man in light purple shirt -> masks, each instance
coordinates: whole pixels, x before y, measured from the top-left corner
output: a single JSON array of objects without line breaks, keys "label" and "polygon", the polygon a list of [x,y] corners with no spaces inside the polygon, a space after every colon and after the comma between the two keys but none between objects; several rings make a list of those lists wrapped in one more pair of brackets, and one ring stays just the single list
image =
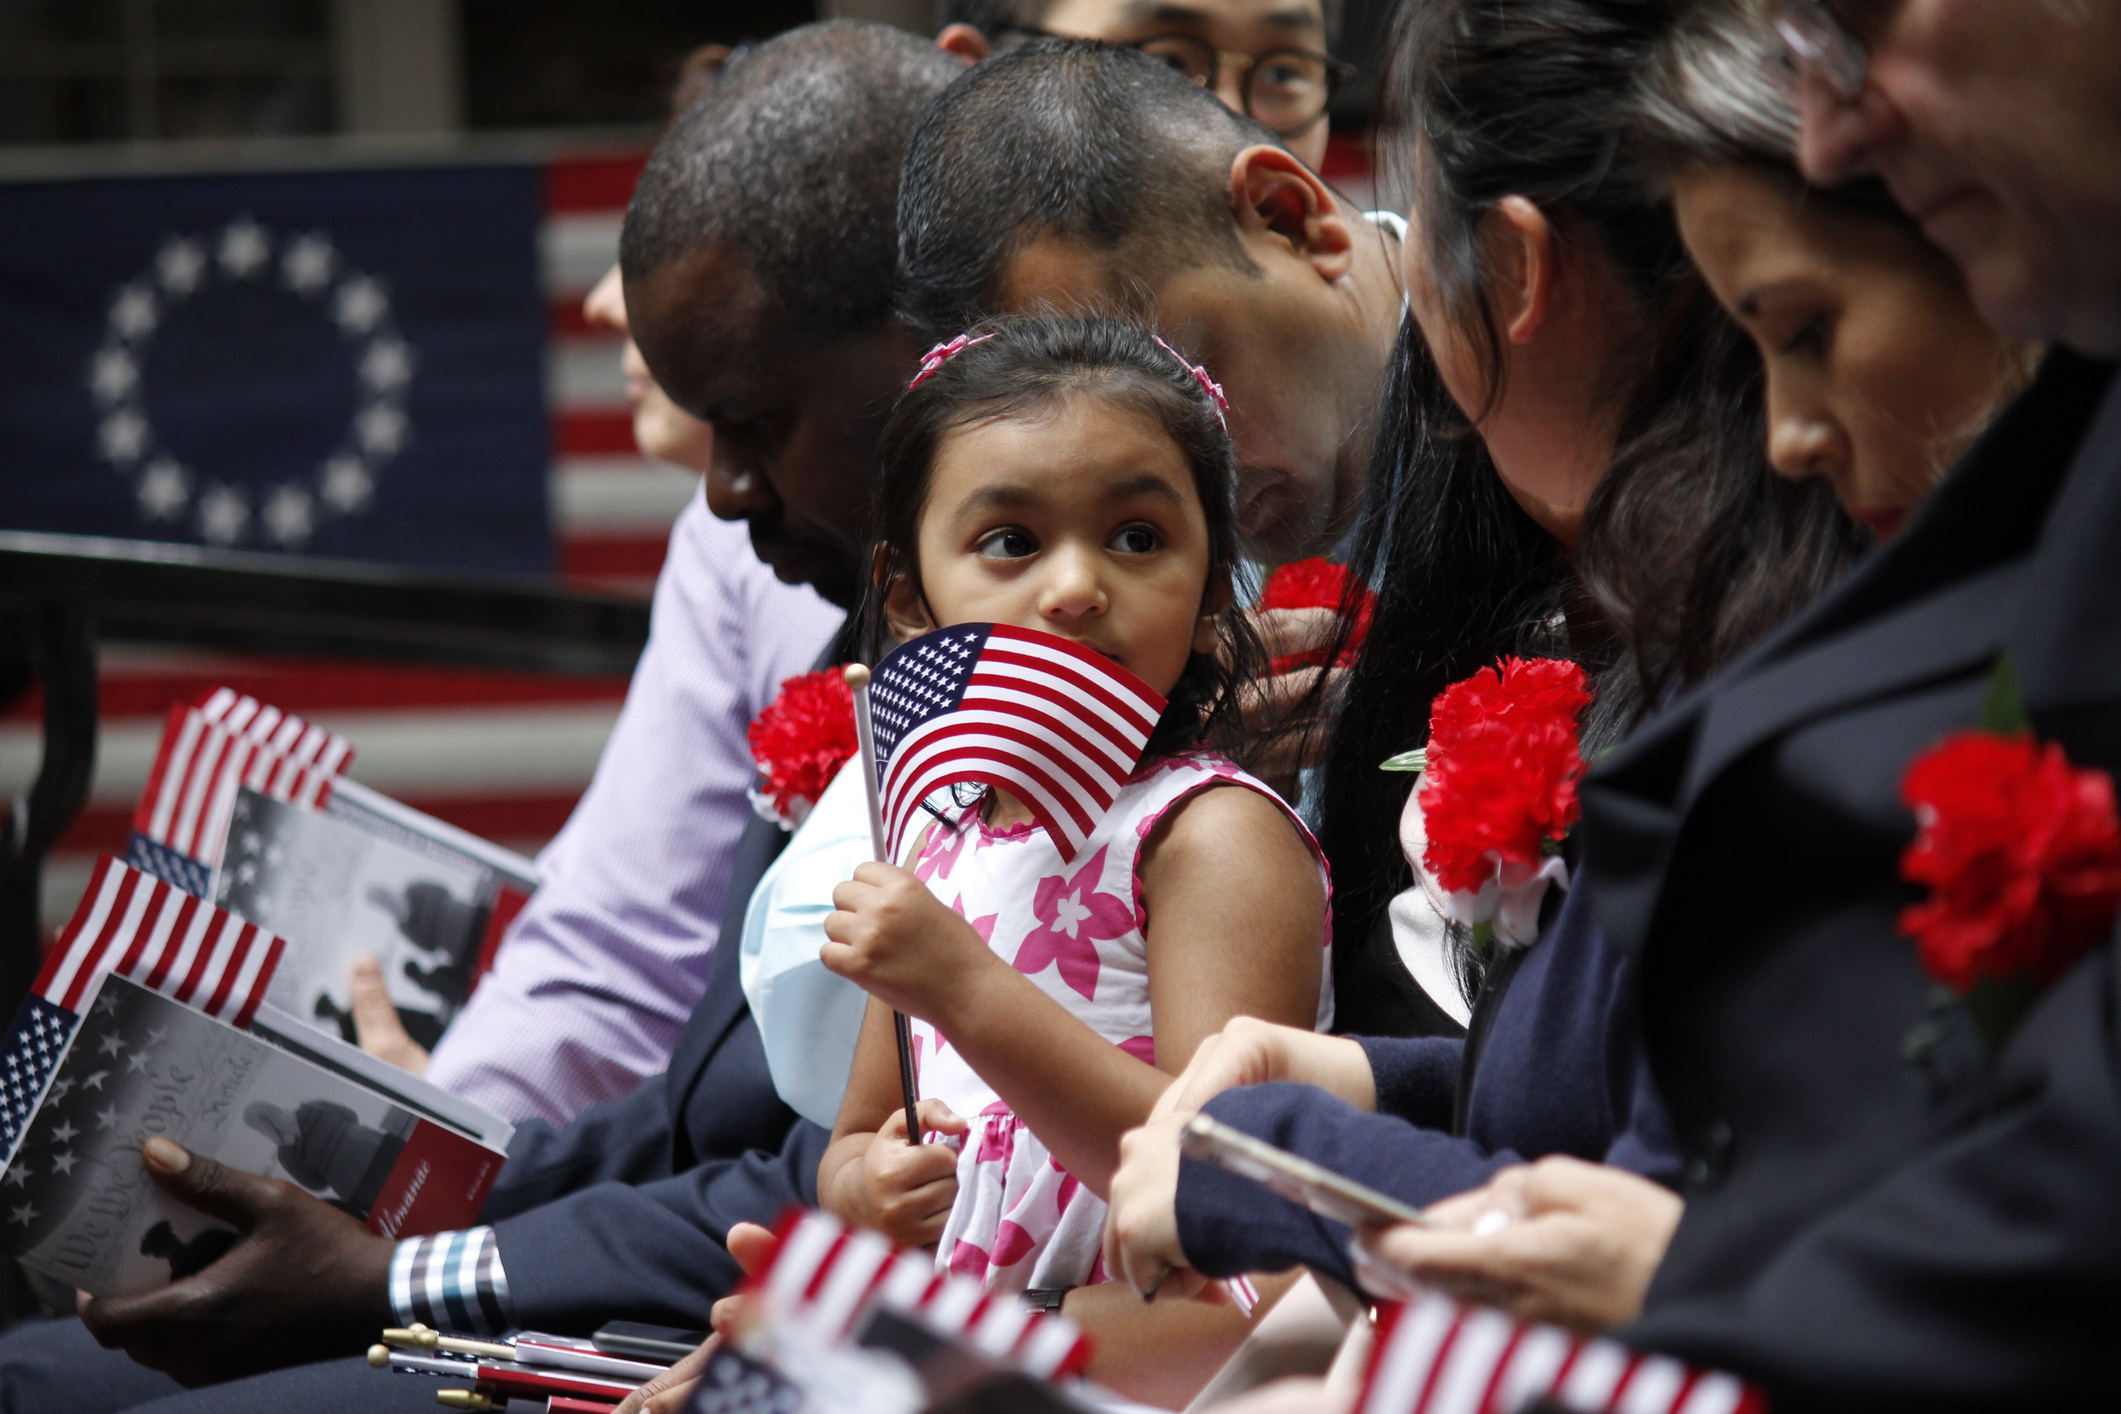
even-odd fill
[{"label": "man in light purple shirt", "polygon": [[[811,668],[845,615],[805,585],[784,584],[755,554],[743,523],[720,520],[697,495],[677,519],[655,593],[650,638],[591,784],[562,830],[540,855],[541,886],[507,933],[494,966],[429,1058],[403,1031],[374,963],[355,968],[353,1010],[364,1048],[516,1121],[537,1117],[561,1125],[591,1104],[623,1096],[667,1064],[676,1036],[707,983],[737,843],[752,815],[746,792],[756,779],[744,732],[787,678]],[[676,406],[654,381],[630,336],[621,352],[638,446],[649,457],[703,471],[713,462],[713,429]],[[586,296],[583,315],[592,326],[630,334],[617,267]]]},{"label": "man in light purple shirt", "polygon": [[563,829],[540,856],[541,886],[507,933],[493,968],[435,1050],[426,1077],[511,1119],[542,1118],[559,1125],[590,1104],[624,1095],[667,1064],[676,1036],[706,984],[736,843],[752,814],[746,793],[757,777],[744,731],[788,677],[810,670],[844,616],[807,587],[783,585],[754,555],[743,526],[715,519],[697,495],[677,520],[654,598],[650,638],[592,782]]}]

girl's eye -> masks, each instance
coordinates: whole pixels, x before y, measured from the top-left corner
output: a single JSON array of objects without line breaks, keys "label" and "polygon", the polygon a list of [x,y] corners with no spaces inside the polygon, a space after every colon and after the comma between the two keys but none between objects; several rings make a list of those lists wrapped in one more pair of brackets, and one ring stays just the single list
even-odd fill
[{"label": "girl's eye", "polygon": [[1829,330],[1829,316],[1823,311],[1810,317],[1784,342],[1783,352],[1787,354],[1806,353],[1816,355],[1823,354],[1827,346]]},{"label": "girl's eye", "polygon": [[1009,527],[991,532],[977,543],[977,552],[984,558],[1003,560],[1024,558],[1036,552],[1037,544],[1029,533],[1019,528]]},{"label": "girl's eye", "polygon": [[1162,547],[1163,539],[1162,535],[1152,526],[1136,524],[1121,528],[1108,543],[1110,548],[1125,554],[1149,554]]}]

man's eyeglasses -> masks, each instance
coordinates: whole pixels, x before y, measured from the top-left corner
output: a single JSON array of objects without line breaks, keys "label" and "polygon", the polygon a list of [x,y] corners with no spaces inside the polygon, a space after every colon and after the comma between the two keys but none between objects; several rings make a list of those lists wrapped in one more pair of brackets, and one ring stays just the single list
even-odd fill
[{"label": "man's eyeglasses", "polygon": [[1861,94],[1867,81],[1870,58],[1868,45],[1841,16],[1821,0],[1775,0],[1772,23],[1799,68],[1824,80],[1843,100],[1853,100]]},{"label": "man's eyeglasses", "polygon": [[[1292,46],[1253,54],[1240,51],[1221,51],[1208,41],[1190,34],[1168,33],[1128,42],[1124,45],[1161,60],[1197,84],[1215,91],[1219,86],[1225,62],[1242,67],[1242,111],[1283,139],[1298,137],[1321,120],[1334,92],[1357,74],[1354,66],[1325,54]],[[1018,25],[1011,32],[1037,37],[1055,37],[1049,31]]]}]

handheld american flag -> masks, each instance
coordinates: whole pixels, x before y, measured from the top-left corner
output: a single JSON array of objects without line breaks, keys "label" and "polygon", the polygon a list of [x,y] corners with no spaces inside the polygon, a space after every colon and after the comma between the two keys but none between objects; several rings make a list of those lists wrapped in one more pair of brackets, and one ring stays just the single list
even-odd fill
[{"label": "handheld american flag", "polygon": [[238,786],[246,785],[279,800],[320,807],[354,752],[344,738],[223,687],[207,695],[197,706],[172,705],[153,768],[135,815],[127,862],[200,897],[206,897],[213,868],[217,865]]},{"label": "handheld american flag", "polygon": [[1536,1405],[1588,1414],[1766,1414],[1765,1393],[1731,1374],[1691,1366],[1667,1356],[1637,1352],[1609,1339],[1582,1336],[1557,1326],[1522,1321],[1496,1309],[1464,1304],[1435,1293],[1406,1302],[1382,1304],[1365,1385],[1354,1414],[1512,1414]]},{"label": "handheld american flag", "polygon": [[1004,789],[1021,800],[1048,832],[1064,860],[1071,860],[1131,776],[1166,704],[1163,697],[1117,664],[1091,650],[1044,633],[1001,625],[963,624],[924,635],[901,646],[876,666],[869,690],[886,842],[892,858],[899,858],[922,801],[944,786],[974,781]]},{"label": "handheld american flag", "polygon": [[164,882],[105,856],[100,859],[78,909],[49,954],[0,1051],[0,1147],[10,1151],[32,1115],[80,1020],[79,1010],[100,975],[110,971],[237,1027],[247,1027],[266,993],[284,949],[282,939]]}]

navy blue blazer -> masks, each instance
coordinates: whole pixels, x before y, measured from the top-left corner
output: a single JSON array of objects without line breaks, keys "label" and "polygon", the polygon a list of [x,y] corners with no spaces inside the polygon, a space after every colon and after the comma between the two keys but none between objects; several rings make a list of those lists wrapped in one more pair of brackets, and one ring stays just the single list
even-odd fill
[{"label": "navy blue blazer", "polygon": [[1898,861],[1915,828],[1898,792],[1908,761],[1949,733],[1975,724],[1998,654],[2008,652],[2036,729],[2078,763],[2121,774],[2121,397],[2108,366],[2058,354],[1890,547],[1725,675],[1650,723],[1588,776],[1583,789],[1586,865],[1599,920],[1617,947],[1641,958],[1642,1019],[1654,1071],[1688,1153],[1683,1217],[1631,1339],[1755,1375],[1771,1387],[1778,1410],[2088,1408],[2115,1399],[2111,1319],[2121,1308],[2121,980],[2109,945],[2050,989],[1993,1062],[1963,1008],[1929,981],[1895,917],[1919,893],[1899,880]]},{"label": "navy blue blazer", "polygon": [[566,1333],[586,1332],[612,1318],[704,1329],[713,1302],[732,1288],[740,1274],[721,1242],[729,1227],[740,1220],[771,1225],[789,1204],[816,1204],[815,1175],[830,1133],[797,1117],[777,1096],[737,975],[742,913],[760,876],[786,842],[786,831],[759,819],[742,836],[728,894],[735,921],[725,918],[708,985],[682,1031],[666,1074],[648,1078],[630,1097],[592,1107],[561,1128],[536,1120],[521,1125],[481,1218],[493,1224],[516,1318],[523,1327]]},{"label": "navy blue blazer", "polygon": [[[1676,1184],[1680,1157],[1640,1046],[1633,958],[1606,945],[1581,883],[1568,893],[1537,944],[1498,965],[1465,1038],[1361,1039],[1377,1082],[1379,1114],[1365,1113],[1309,1085],[1269,1084],[1224,1092],[1204,1108],[1214,1117],[1417,1206],[1479,1186],[1502,1167],[1554,1153],[1617,1164],[1667,1184]],[[1221,1169],[1190,1159],[1182,1161],[1177,1208],[1180,1242],[1196,1270],[1219,1276],[1306,1265],[1355,1286],[1347,1251],[1348,1230]]]}]

